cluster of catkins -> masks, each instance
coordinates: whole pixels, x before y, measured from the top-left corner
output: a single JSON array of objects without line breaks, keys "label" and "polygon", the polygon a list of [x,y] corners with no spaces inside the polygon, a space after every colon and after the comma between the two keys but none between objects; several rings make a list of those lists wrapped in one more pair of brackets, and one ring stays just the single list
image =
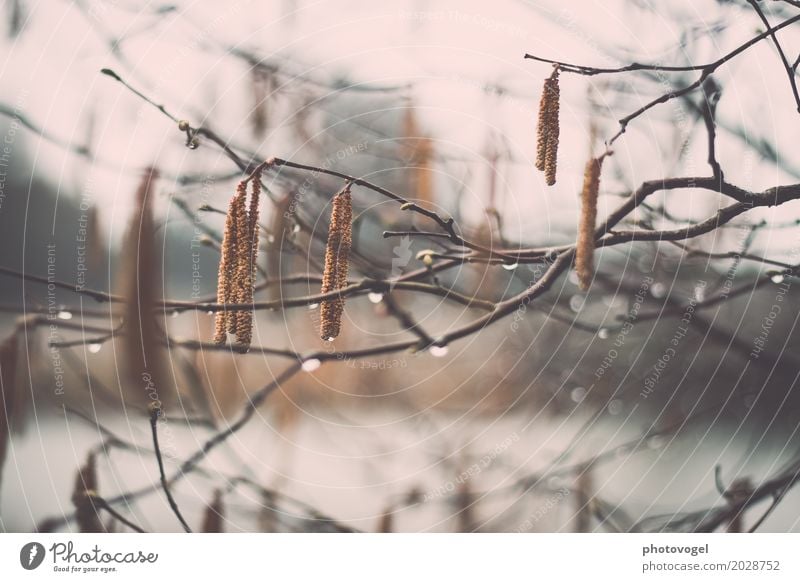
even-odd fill
[{"label": "cluster of catkins", "polygon": [[[583,186],[581,194],[581,212],[576,249],[575,266],[581,289],[587,290],[591,283],[594,267],[595,228],[600,177],[603,159],[607,153],[590,159],[585,166]],[[557,159],[559,140],[559,110],[560,104],[559,67],[555,66],[551,75],[545,80],[539,108],[537,135],[536,169],[544,172],[547,185],[554,185],[556,181]]]},{"label": "cluster of catkins", "polygon": [[[242,349],[248,349],[252,339],[253,313],[252,309],[255,287],[255,269],[258,246],[258,211],[261,171],[256,171],[250,178],[239,183],[229,206],[221,249],[217,293],[217,303],[223,307],[217,312],[215,326],[215,343],[224,344],[228,333],[235,335],[237,344]],[[347,286],[349,258],[352,241],[352,201],[349,182],[333,199],[321,293],[332,294]],[[336,296],[320,302],[321,338],[330,342],[339,335],[344,307],[344,297]],[[228,309],[230,304],[240,304],[242,308]],[[248,181],[250,185],[250,198],[248,202]]]},{"label": "cluster of catkins", "polygon": [[256,261],[258,249],[258,225],[259,203],[261,188],[261,172],[257,171],[249,178],[250,190],[250,199],[248,204],[247,180],[240,181],[229,205],[221,249],[221,258],[219,266],[217,294],[217,303],[225,304],[226,308],[217,312],[215,324],[215,343],[224,344],[228,333],[235,335],[237,345],[244,349],[249,347],[252,337],[253,314],[252,308],[231,310],[227,308],[228,304],[252,304],[254,296]]}]

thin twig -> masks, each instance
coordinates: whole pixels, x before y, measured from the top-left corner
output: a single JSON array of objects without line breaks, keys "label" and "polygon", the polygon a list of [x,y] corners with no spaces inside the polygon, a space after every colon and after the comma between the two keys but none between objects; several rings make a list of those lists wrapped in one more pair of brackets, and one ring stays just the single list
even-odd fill
[{"label": "thin twig", "polygon": [[150,413],[150,423],[155,455],[157,460],[162,488],[173,512],[181,524],[186,533],[191,533],[191,529],[182,514],[171,492],[169,483],[166,476],[165,471],[162,453],[159,445],[157,423],[161,413],[161,409],[153,407]]}]

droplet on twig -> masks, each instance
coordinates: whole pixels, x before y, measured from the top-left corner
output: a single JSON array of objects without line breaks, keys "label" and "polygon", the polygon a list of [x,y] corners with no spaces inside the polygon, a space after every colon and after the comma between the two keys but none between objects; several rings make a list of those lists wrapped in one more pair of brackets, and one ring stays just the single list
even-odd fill
[{"label": "droplet on twig", "polygon": [[301,366],[302,370],[309,373],[315,371],[320,368],[321,364],[321,360],[314,358],[304,360]]},{"label": "droplet on twig", "polygon": [[432,356],[438,358],[446,356],[449,350],[447,346],[432,346],[429,351]]}]

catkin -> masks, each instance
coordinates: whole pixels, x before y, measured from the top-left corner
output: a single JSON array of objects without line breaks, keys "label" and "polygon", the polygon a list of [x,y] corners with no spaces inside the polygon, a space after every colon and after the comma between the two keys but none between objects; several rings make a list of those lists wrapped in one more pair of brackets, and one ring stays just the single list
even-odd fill
[{"label": "catkin", "polygon": [[2,484],[2,471],[9,441],[10,441],[11,421],[15,411],[17,366],[19,347],[18,333],[15,332],[0,344],[0,484]]},{"label": "catkin", "polygon": [[[217,287],[217,304],[226,304],[231,295],[233,271],[235,265],[234,254],[236,233],[235,228],[234,218],[238,195],[238,188],[237,193],[231,200],[229,204],[221,246],[221,256],[219,265]],[[214,342],[218,344],[224,344],[227,337],[229,314],[224,309],[216,312]]]},{"label": "catkin", "polygon": [[211,502],[206,508],[203,519],[202,530],[205,533],[224,533],[223,527],[224,509],[222,499],[222,490],[215,490]]},{"label": "catkin", "polygon": [[264,68],[258,66],[254,66],[251,70],[251,80],[253,100],[253,105],[250,117],[253,135],[258,138],[263,136],[268,126],[269,120],[269,105],[268,101],[272,90],[273,81],[271,72]]},{"label": "catkin", "polygon": [[[249,243],[249,222],[247,214],[246,195],[246,190],[240,197],[237,193],[238,202],[235,208],[234,218],[236,233],[236,243],[234,247],[235,261],[234,277],[232,282],[233,290],[232,295],[228,301],[232,303],[246,303],[248,299],[248,286],[250,267],[249,262],[250,252]],[[232,311],[231,333],[235,333],[237,345],[249,345],[248,331],[252,324],[252,313],[248,311],[237,311]]]},{"label": "catkin", "polygon": [[413,196],[415,201],[424,207],[434,202],[435,192],[434,173],[435,155],[434,142],[421,131],[413,103],[409,102],[403,121],[403,127],[404,143],[408,144],[406,159],[411,171],[408,173],[407,190]]},{"label": "catkin", "polygon": [[576,270],[580,287],[583,291],[588,289],[593,278],[594,266],[593,258],[595,246],[595,228],[600,177],[604,156],[589,159],[585,167],[583,186],[581,196],[581,210],[576,249]]},{"label": "catkin", "polygon": [[99,517],[99,510],[94,501],[97,494],[98,485],[96,469],[96,458],[94,453],[89,453],[85,464],[77,472],[71,500],[76,509],[75,516],[79,531],[83,533],[101,533],[105,531]]},{"label": "catkin", "polygon": [[[325,265],[321,293],[327,293],[344,288],[347,284],[347,280],[349,261],[349,254],[352,242],[352,201],[349,184],[334,197],[325,257]],[[331,340],[339,336],[344,305],[344,297],[333,298],[321,302],[320,309],[321,328],[320,333],[323,340]]]},{"label": "catkin", "polygon": [[91,272],[94,272],[101,266],[103,257],[103,247],[101,241],[101,230],[97,204],[91,206],[87,219],[86,231],[89,238],[87,248],[87,263]]},{"label": "catkin", "polygon": [[141,388],[143,375],[148,375],[151,390],[158,393],[160,399],[166,399],[174,386],[174,380],[164,353],[165,334],[157,319],[156,312],[162,299],[162,258],[159,250],[157,233],[158,229],[154,213],[155,189],[158,172],[153,167],[144,173],[136,194],[136,205],[130,220],[124,243],[118,279],[120,294],[126,297],[123,314],[126,329],[121,339],[123,369],[127,377],[124,384],[139,401],[151,401]]},{"label": "catkin", "polygon": [[556,66],[551,75],[545,80],[539,108],[537,135],[537,152],[535,164],[537,169],[544,172],[546,183],[552,185],[556,183],[557,153],[559,141],[559,103],[560,99],[559,76],[559,70]]},{"label": "catkin", "polygon": [[586,533],[591,531],[594,502],[595,489],[593,475],[593,465],[590,463],[584,466],[582,471],[578,474],[575,486],[576,493],[575,502],[575,533]]},{"label": "catkin", "polygon": [[[251,197],[248,205],[247,198],[247,182],[243,181],[238,184],[236,191],[229,204],[222,244],[217,287],[217,303],[224,305],[231,303],[252,303],[254,299],[256,262],[258,247],[258,218],[261,187],[260,182],[260,172],[255,172],[251,178]],[[228,333],[235,334],[238,347],[248,349],[252,339],[253,314],[251,310],[241,311],[230,311],[224,308],[216,313],[214,342],[220,344],[224,344]]]},{"label": "catkin", "polygon": [[291,229],[290,218],[292,214],[292,205],[296,199],[293,194],[286,194],[276,202],[270,225],[271,241],[267,246],[266,259],[267,279],[277,283],[269,287],[270,300],[278,300],[283,294],[281,278],[283,269],[281,254],[284,248],[284,244],[289,245]]},{"label": "catkin", "polygon": [[414,158],[412,162],[415,166],[412,192],[415,200],[425,206],[425,203],[433,203],[434,199],[434,179],[433,168],[434,154],[433,141],[427,137],[421,139],[417,146]]}]

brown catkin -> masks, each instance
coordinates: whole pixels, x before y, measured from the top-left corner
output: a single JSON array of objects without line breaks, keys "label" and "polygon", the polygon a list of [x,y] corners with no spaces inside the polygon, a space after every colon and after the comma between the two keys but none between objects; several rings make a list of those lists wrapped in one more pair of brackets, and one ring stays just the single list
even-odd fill
[{"label": "brown catkin", "polygon": [[407,192],[413,197],[414,201],[424,207],[433,203],[435,195],[434,167],[435,161],[435,150],[433,140],[425,135],[420,129],[414,104],[409,100],[403,121],[402,128],[404,139],[406,160],[410,168],[406,185]]},{"label": "brown catkin", "polygon": [[260,505],[260,510],[258,516],[258,531],[265,533],[277,533],[279,524],[279,514],[276,506],[275,493],[269,490],[262,491],[262,497]]},{"label": "brown catkin", "polygon": [[[235,238],[233,248],[233,260],[231,284],[231,294],[228,299],[228,303],[240,303],[244,301],[246,294],[246,281],[247,277],[249,249],[247,247],[247,234],[249,230],[246,203],[246,184],[240,184],[237,188],[233,219],[234,223]],[[241,321],[246,318],[244,311],[231,311],[228,316],[230,318],[229,327],[230,333],[238,335],[240,331]]]},{"label": "brown catkin", "polygon": [[86,225],[86,230],[88,238],[87,251],[87,264],[91,272],[96,272],[102,264],[103,254],[103,249],[101,237],[101,231],[97,205],[93,205],[89,210]]},{"label": "brown catkin", "polygon": [[591,527],[592,523],[594,500],[593,468],[591,463],[585,465],[577,477],[575,488],[575,533],[587,533],[592,531]]},{"label": "brown catkin", "polygon": [[545,168],[545,161],[547,153],[547,128],[548,90],[548,84],[549,80],[545,80],[544,87],[539,103],[539,107],[537,127],[537,145],[535,165],[536,169],[543,172]]},{"label": "brown catkin", "polygon": [[215,490],[211,502],[206,508],[203,519],[202,530],[205,533],[224,533],[223,527],[224,509],[222,499],[222,490]]},{"label": "brown catkin", "polygon": [[95,503],[98,487],[96,468],[96,458],[94,453],[89,453],[85,464],[77,472],[71,499],[75,509],[75,517],[80,533],[101,533],[105,531],[99,517],[99,509]]},{"label": "brown catkin", "polygon": [[[248,205],[247,198],[247,181],[240,182],[229,205],[223,237],[218,275],[217,300],[218,304],[243,303],[252,303],[254,298],[256,265],[258,246],[258,222],[261,187],[260,181],[261,172],[257,171],[250,177],[251,197]],[[220,344],[226,343],[227,333],[235,334],[237,345],[242,348],[248,348],[252,339],[253,314],[251,310],[241,311],[231,311],[224,309],[216,313],[214,342]]]},{"label": "brown catkin", "polygon": [[257,262],[259,246],[259,209],[261,189],[261,172],[259,169],[253,176],[251,183],[251,191],[248,209],[248,238],[247,245],[249,249],[249,284],[247,290],[248,302],[252,302],[254,298],[254,290],[257,268]]},{"label": "brown catkin", "polygon": [[253,100],[253,105],[250,116],[252,130],[254,137],[262,137],[268,127],[269,117],[269,106],[268,102],[272,88],[273,82],[271,72],[263,67],[258,66],[254,66],[251,70],[251,80]]},{"label": "brown catkin", "polygon": [[[234,219],[238,197],[238,188],[237,193],[231,200],[229,204],[221,248],[221,255],[218,272],[217,293],[217,304],[224,304],[228,302],[231,296],[232,282],[235,263],[236,232]],[[214,342],[223,345],[226,341],[230,314],[223,309],[216,313]]]},{"label": "brown catkin", "polygon": [[404,138],[404,156],[409,162],[413,161],[417,154],[417,145],[416,141],[419,136],[419,128],[416,116],[414,103],[409,98],[402,121],[402,134]]},{"label": "brown catkin", "polygon": [[578,277],[579,285],[582,290],[587,290],[591,284],[594,270],[595,228],[600,177],[604,156],[589,159],[585,167],[583,186],[581,197],[581,208],[580,221],[576,246],[576,270]]},{"label": "brown catkin", "polygon": [[291,227],[290,220],[292,204],[297,200],[293,194],[285,194],[274,206],[274,211],[271,218],[270,231],[272,238],[271,242],[267,245],[266,260],[266,266],[267,278],[271,281],[278,281],[269,287],[270,299],[275,301],[284,295],[281,282],[282,272],[282,252],[285,243],[288,247]]},{"label": "brown catkin", "polygon": [[19,347],[18,333],[15,332],[0,344],[0,485],[2,485],[2,472],[8,446],[10,441],[11,421],[15,411],[17,366]]},{"label": "brown catkin", "polygon": [[[325,257],[325,265],[321,293],[328,293],[347,286],[347,279],[349,263],[349,254],[352,242],[352,201],[349,184],[334,197]],[[331,340],[339,336],[344,305],[344,297],[321,301],[320,312],[321,326],[320,333],[323,340]]]},{"label": "brown catkin", "polygon": [[253,281],[255,278],[257,253],[258,255],[259,227],[258,223],[259,215],[259,209],[261,190],[261,171],[259,170],[254,173],[251,183],[251,196],[248,209],[249,233],[249,243],[251,247],[250,268],[252,273]]},{"label": "brown catkin", "polygon": [[[157,234],[158,230],[153,207],[155,200],[154,190],[158,174],[152,167],[145,172],[136,194],[136,206],[130,220],[124,243],[118,279],[120,294],[126,297],[123,315],[126,333],[121,336],[122,361],[127,380],[124,384],[139,401],[149,402],[148,392],[157,393],[162,401],[174,390],[174,380],[164,353],[165,334],[157,319],[156,311],[162,298],[162,263]],[[142,377],[148,376],[146,391],[142,389]]]},{"label": "brown catkin", "polygon": [[[244,234],[238,240],[238,248],[237,253],[239,269],[237,276],[238,282],[237,303],[252,303],[254,298],[255,269],[258,245],[258,218],[260,191],[260,172],[255,172],[252,177],[251,184],[251,196],[246,212],[240,212],[238,216],[239,225],[237,228]],[[236,327],[236,340],[238,346],[245,349],[249,347],[252,339],[253,310],[238,311]],[[244,208],[244,200],[241,207]]]},{"label": "brown catkin", "polygon": [[433,141],[429,138],[425,137],[420,139],[417,146],[413,162],[415,167],[412,192],[416,203],[420,203],[424,207],[427,203],[432,204],[434,200],[434,175],[433,170],[434,154]]},{"label": "brown catkin", "polygon": [[535,164],[537,169],[544,172],[546,183],[551,186],[556,183],[557,153],[559,141],[559,110],[560,106],[559,69],[555,67],[550,77],[545,80],[539,108],[537,135],[537,152]]},{"label": "brown catkin", "polygon": [[383,512],[379,519],[377,531],[380,533],[392,533],[394,529],[394,509],[391,505],[386,507]]}]

